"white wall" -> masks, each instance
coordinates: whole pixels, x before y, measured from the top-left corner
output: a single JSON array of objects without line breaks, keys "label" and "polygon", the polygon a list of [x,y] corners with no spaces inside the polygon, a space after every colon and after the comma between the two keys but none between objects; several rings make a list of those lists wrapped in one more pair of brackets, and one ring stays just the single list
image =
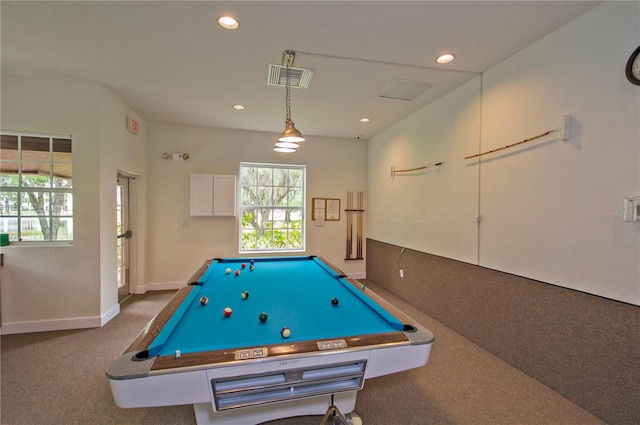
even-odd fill
[{"label": "white wall", "polygon": [[[640,32],[640,4],[636,2],[606,2],[491,69],[475,80],[370,140],[368,185],[370,194],[369,237],[379,240],[634,304],[640,304],[640,224],[623,223],[621,214],[623,197],[640,194],[640,90],[625,79],[624,64],[637,45]],[[563,114],[571,114],[573,137],[567,143],[560,140],[559,133],[474,160],[463,160],[464,156],[499,148],[559,127]],[[411,167],[432,164],[439,161],[452,161],[451,167],[390,180],[389,166]],[[452,134],[452,125],[473,132],[480,128],[479,136]],[[474,99],[481,100],[481,124],[471,111]],[[482,218],[477,232],[471,223],[477,210]],[[481,79],[481,89],[474,95],[472,86]]]},{"label": "white wall", "polygon": [[[467,155],[476,151],[479,139],[480,123],[480,78],[478,77],[448,95],[436,101],[370,140],[368,154],[368,187],[371,194],[369,215],[370,237],[377,240],[471,263],[477,262],[478,225],[475,218],[478,213],[478,163],[461,160]],[[405,173],[396,171],[395,176],[391,176],[391,166],[398,170],[428,167],[423,170]]]},{"label": "white wall", "polygon": [[[129,198],[130,214],[130,228],[135,234],[129,241],[131,253],[130,288],[134,288],[141,282],[146,282],[145,256],[146,252],[146,225],[147,137],[147,126],[134,112],[104,88],[101,92],[100,129],[100,182],[101,214],[100,225],[101,257],[101,311],[104,313],[118,304],[118,293],[114,289],[114,282],[117,282],[116,253],[116,209],[115,202],[117,175],[119,170],[135,177],[130,184]],[[127,115],[140,122],[138,135],[128,131],[126,124]]]},{"label": "white wall", "polygon": [[[148,189],[148,287],[139,287],[137,291],[183,285],[205,260],[216,257],[238,257],[238,226],[239,214],[235,217],[190,217],[189,212],[189,173],[238,174],[240,162],[251,162],[306,165],[307,209],[313,197],[340,198],[342,211],[346,206],[346,195],[349,190],[359,191],[366,189],[366,141],[308,137],[295,154],[276,153],[272,150],[278,134],[160,124],[149,124]],[[343,210],[341,221],[328,222],[322,227],[315,227],[311,219],[311,209],[306,211],[306,251],[295,255],[319,255],[350,275],[363,275],[365,270],[364,261],[345,261],[346,221]],[[163,152],[174,153],[189,153],[189,160],[180,162],[162,159]]]},{"label": "white wall", "polygon": [[[2,129],[35,132],[71,133],[73,142],[74,206],[74,240],[72,244],[13,244],[3,247],[4,261],[1,292],[3,333],[8,333],[99,326],[119,312],[115,274],[115,168],[120,166],[144,172],[145,157],[144,148],[131,148],[133,142],[120,131],[130,110],[116,99],[108,90],[95,84],[76,80],[41,78],[2,74]],[[146,137],[142,133],[142,147]]]}]

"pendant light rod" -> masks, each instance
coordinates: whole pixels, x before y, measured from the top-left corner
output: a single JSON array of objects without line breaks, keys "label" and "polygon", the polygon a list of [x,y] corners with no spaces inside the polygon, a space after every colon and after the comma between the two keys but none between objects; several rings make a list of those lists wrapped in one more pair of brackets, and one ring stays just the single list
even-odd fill
[{"label": "pendant light rod", "polygon": [[285,50],[283,53],[283,65],[286,69],[286,91],[285,104],[286,110],[285,129],[282,135],[278,140],[282,142],[290,142],[297,143],[305,140],[300,131],[296,129],[291,117],[291,73],[290,73],[295,57],[295,52],[291,50]]}]

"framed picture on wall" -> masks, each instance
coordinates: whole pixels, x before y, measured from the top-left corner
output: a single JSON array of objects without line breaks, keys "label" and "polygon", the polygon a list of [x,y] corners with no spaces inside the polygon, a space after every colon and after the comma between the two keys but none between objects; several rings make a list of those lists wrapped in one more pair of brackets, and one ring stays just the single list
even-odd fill
[{"label": "framed picture on wall", "polygon": [[334,198],[312,198],[312,220],[340,221],[340,199]]},{"label": "framed picture on wall", "polygon": [[329,221],[333,220],[334,221],[340,221],[340,199],[326,199],[326,208],[325,219]]}]

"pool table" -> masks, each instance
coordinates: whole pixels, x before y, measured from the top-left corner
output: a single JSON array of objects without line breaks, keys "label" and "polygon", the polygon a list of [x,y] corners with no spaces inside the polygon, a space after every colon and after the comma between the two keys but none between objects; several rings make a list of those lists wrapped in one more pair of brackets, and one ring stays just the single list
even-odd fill
[{"label": "pool table", "polygon": [[423,366],[427,363],[434,338],[433,334],[357,281],[350,278],[322,258],[314,256],[252,258],[218,258],[206,261],[188,282],[144,329],[122,355],[111,364],[107,372],[115,402],[122,408],[194,404],[197,424],[254,424],[285,417],[304,415],[323,415],[331,405],[348,414],[353,411],[357,394],[367,379]]}]

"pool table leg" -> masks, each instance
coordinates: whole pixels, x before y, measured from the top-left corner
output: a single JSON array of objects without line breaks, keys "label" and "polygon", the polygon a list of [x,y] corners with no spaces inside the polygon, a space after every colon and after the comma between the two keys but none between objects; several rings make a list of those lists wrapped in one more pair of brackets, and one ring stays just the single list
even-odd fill
[{"label": "pool table leg", "polygon": [[332,420],[332,425],[362,425],[362,421],[360,417],[356,414],[352,412],[343,415],[345,422],[340,415],[335,415]]},{"label": "pool table leg", "polygon": [[356,414],[352,412],[345,415],[345,419],[347,420],[347,425],[362,425],[362,421],[360,417]]}]

